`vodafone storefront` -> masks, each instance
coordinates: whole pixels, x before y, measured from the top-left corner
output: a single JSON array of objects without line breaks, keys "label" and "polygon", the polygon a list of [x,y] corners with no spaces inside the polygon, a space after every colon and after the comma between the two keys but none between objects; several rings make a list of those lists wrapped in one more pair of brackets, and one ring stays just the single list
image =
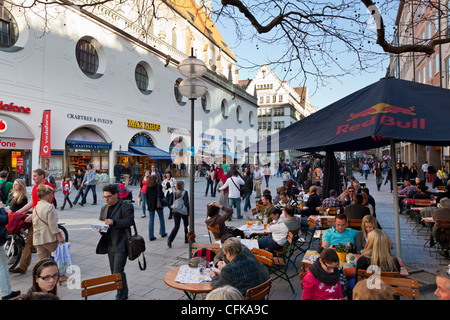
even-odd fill
[{"label": "vodafone storefront", "polygon": [[31,177],[32,167],[31,163],[32,159],[32,152],[34,136],[30,129],[20,121],[11,116],[6,115],[2,112],[0,115],[0,170],[6,170],[9,172],[8,181],[13,181],[17,178],[24,178],[27,185],[31,185]]}]

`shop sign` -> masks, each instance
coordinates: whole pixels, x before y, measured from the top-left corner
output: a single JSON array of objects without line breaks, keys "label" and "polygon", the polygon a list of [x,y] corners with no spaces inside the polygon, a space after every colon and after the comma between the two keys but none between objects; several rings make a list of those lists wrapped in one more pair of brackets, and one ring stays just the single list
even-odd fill
[{"label": "shop sign", "polygon": [[106,119],[95,117],[83,115],[67,114],[67,118],[72,119],[85,121],[89,121],[99,123],[109,124],[113,124],[113,120]]},{"label": "shop sign", "polygon": [[29,107],[18,106],[11,102],[9,104],[5,103],[2,101],[0,101],[0,110],[9,111],[20,113],[30,114],[30,110],[31,111]]},{"label": "shop sign", "polygon": [[17,157],[16,160],[16,167],[17,173],[24,173],[24,158],[22,157]]},{"label": "shop sign", "polygon": [[159,124],[149,123],[147,122],[134,120],[128,119],[128,127],[130,127],[148,130],[160,131],[161,129],[161,125]]},{"label": "shop sign", "polygon": [[5,120],[1,119],[0,120],[0,133],[4,133],[7,129],[7,124]]},{"label": "shop sign", "polygon": [[23,150],[32,149],[32,140],[26,139],[15,139],[3,138],[1,139],[0,140],[0,149],[18,149]]},{"label": "shop sign", "polygon": [[50,130],[51,122],[50,124],[51,118],[51,111],[49,110],[45,110],[43,114],[42,128],[41,133],[41,141],[40,156],[43,157],[50,157],[51,155],[51,147]]}]

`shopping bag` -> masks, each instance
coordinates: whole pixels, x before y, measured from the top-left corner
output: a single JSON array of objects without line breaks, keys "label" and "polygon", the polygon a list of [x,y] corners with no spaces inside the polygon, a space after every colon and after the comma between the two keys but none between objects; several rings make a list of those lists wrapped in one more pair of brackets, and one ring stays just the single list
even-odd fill
[{"label": "shopping bag", "polygon": [[72,256],[70,252],[70,248],[71,244],[70,242],[65,242],[63,243],[58,245],[54,255],[54,260],[56,261],[60,275],[66,274],[67,272],[71,272],[72,268]]}]

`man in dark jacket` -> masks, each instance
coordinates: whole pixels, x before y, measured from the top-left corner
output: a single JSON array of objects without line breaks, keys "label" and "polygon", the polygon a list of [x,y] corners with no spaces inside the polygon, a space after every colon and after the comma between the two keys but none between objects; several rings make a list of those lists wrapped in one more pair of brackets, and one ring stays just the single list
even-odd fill
[{"label": "man in dark jacket", "polygon": [[124,271],[128,255],[126,241],[131,232],[130,228],[134,223],[134,208],[132,204],[124,201],[118,197],[118,191],[117,186],[110,184],[103,187],[103,194],[106,204],[101,210],[99,220],[104,221],[109,227],[107,233],[103,234],[97,248],[97,253],[102,254],[107,253],[110,264],[110,269],[112,274],[121,273],[122,279],[123,289],[119,290],[115,299],[124,300],[128,299],[128,289],[125,272]]},{"label": "man in dark jacket", "polygon": [[367,207],[362,205],[364,199],[362,195],[357,193],[354,197],[354,204],[349,205],[344,208],[344,214],[346,215],[347,219],[361,219],[365,216],[370,214],[370,209]]},{"label": "man in dark jacket", "polygon": [[114,182],[119,183],[120,181],[120,179],[122,171],[122,167],[120,163],[120,161],[118,161],[114,167],[114,175],[116,179],[116,181]]}]

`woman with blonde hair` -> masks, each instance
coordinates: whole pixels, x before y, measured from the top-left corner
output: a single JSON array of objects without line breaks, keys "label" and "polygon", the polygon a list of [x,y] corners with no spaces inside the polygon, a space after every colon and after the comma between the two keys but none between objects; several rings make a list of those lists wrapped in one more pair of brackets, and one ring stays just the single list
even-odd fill
[{"label": "woman with blonde hair", "polygon": [[16,212],[28,203],[26,185],[23,179],[16,179],[13,184],[13,186],[10,194],[9,207],[10,208],[12,212]]},{"label": "woman with blonde hair", "polygon": [[400,271],[400,265],[398,260],[395,256],[391,254],[390,240],[386,233],[380,229],[376,229],[368,233],[367,242],[362,256],[358,259],[356,268],[358,273],[359,269],[367,270],[369,266],[374,265],[379,267],[381,272],[393,272]]},{"label": "woman with blonde hair", "polygon": [[363,252],[367,242],[368,234],[372,231],[379,228],[376,226],[378,225],[377,221],[375,217],[371,215],[367,215],[363,217],[361,225],[361,229],[356,235],[354,244],[355,248],[355,252],[356,254],[360,254]]},{"label": "woman with blonde hair", "polygon": [[369,286],[369,279],[365,279],[358,282],[353,290],[353,300],[394,300],[394,294],[395,292],[394,288],[386,284],[382,280],[376,285]]}]

